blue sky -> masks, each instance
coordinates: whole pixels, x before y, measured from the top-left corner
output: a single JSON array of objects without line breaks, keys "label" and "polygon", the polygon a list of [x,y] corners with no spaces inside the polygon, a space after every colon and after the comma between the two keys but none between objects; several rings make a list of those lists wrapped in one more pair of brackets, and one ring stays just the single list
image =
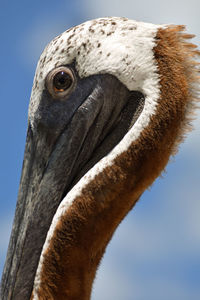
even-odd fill
[{"label": "blue sky", "polygon": [[[92,299],[97,300],[103,299],[128,300],[179,300],[200,299],[200,166],[200,113],[194,124],[194,130],[188,137],[180,149],[179,153],[168,166],[165,174],[155,182],[152,188],[144,193],[140,201],[120,226],[107,250],[96,279]],[[0,130],[1,134],[0,165],[0,274],[4,263],[16,201],[22,163],[26,132],[28,106],[36,64],[43,48],[52,38],[70,27],[89,19],[103,16],[120,15],[139,20],[155,23],[167,23],[186,24],[189,31],[197,35],[195,41],[199,46],[200,36],[200,22],[199,15],[200,5],[197,0],[180,1],[142,0],[135,2],[131,0],[101,1],[88,0],[58,1],[4,1],[0,0],[0,24],[1,36],[0,59],[1,70],[0,79],[1,86],[0,91],[1,107]]]}]

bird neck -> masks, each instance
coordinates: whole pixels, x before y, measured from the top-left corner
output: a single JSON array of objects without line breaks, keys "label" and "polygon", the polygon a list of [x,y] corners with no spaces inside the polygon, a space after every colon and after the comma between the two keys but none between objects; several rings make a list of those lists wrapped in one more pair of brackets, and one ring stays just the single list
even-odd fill
[{"label": "bird neck", "polygon": [[[103,190],[94,192],[92,196],[85,190],[85,194],[76,199],[66,214],[58,223],[55,231],[48,248],[44,255],[43,263],[40,274],[40,285],[37,291],[38,298],[34,298],[34,290],[31,299],[46,299],[89,300],[91,294],[92,286],[98,266],[104,253],[105,249],[118,225],[139,197],[139,189],[131,198],[131,202],[129,193],[120,196],[116,192],[120,190],[114,190],[111,196],[110,192],[106,195]],[[98,184],[98,177],[94,184]]]}]

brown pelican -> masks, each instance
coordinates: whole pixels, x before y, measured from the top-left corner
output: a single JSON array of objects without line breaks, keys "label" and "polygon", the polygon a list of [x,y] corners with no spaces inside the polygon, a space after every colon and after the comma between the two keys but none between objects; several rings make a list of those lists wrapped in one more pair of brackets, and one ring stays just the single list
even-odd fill
[{"label": "brown pelican", "polygon": [[50,299],[89,300],[95,274],[106,247],[118,225],[134,205],[144,191],[160,174],[168,162],[170,155],[174,154],[187,129],[197,97],[198,71],[197,64],[193,59],[199,54],[194,45],[186,41],[193,36],[184,33],[184,26],[156,25],[133,21],[125,18],[112,17],[90,21],[70,29],[54,39],[46,48],[40,58],[35,75],[29,109],[27,138],[18,199],[11,237],[1,285],[1,300]]}]

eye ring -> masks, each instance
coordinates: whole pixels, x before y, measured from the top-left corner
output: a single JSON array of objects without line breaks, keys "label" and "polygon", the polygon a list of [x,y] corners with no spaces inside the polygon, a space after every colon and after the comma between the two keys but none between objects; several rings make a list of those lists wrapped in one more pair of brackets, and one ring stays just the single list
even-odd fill
[{"label": "eye ring", "polygon": [[58,99],[60,99],[66,97],[74,88],[76,80],[73,71],[69,68],[64,66],[60,66],[50,71],[46,78],[46,87],[53,98]]}]

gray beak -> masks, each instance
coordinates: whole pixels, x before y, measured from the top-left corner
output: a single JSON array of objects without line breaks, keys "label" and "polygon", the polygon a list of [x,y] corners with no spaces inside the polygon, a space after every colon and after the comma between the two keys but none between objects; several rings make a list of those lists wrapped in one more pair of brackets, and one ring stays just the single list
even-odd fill
[{"label": "gray beak", "polygon": [[124,85],[111,75],[100,75],[78,80],[76,89],[66,101],[54,102],[45,90],[43,93],[41,103],[34,121],[34,127],[29,123],[20,185],[16,210],[1,286],[1,300],[26,300],[30,299],[37,267],[44,242],[53,217],[59,204],[72,187],[90,168],[117,145],[140,114],[144,103],[144,99],[140,92],[130,92]]}]

